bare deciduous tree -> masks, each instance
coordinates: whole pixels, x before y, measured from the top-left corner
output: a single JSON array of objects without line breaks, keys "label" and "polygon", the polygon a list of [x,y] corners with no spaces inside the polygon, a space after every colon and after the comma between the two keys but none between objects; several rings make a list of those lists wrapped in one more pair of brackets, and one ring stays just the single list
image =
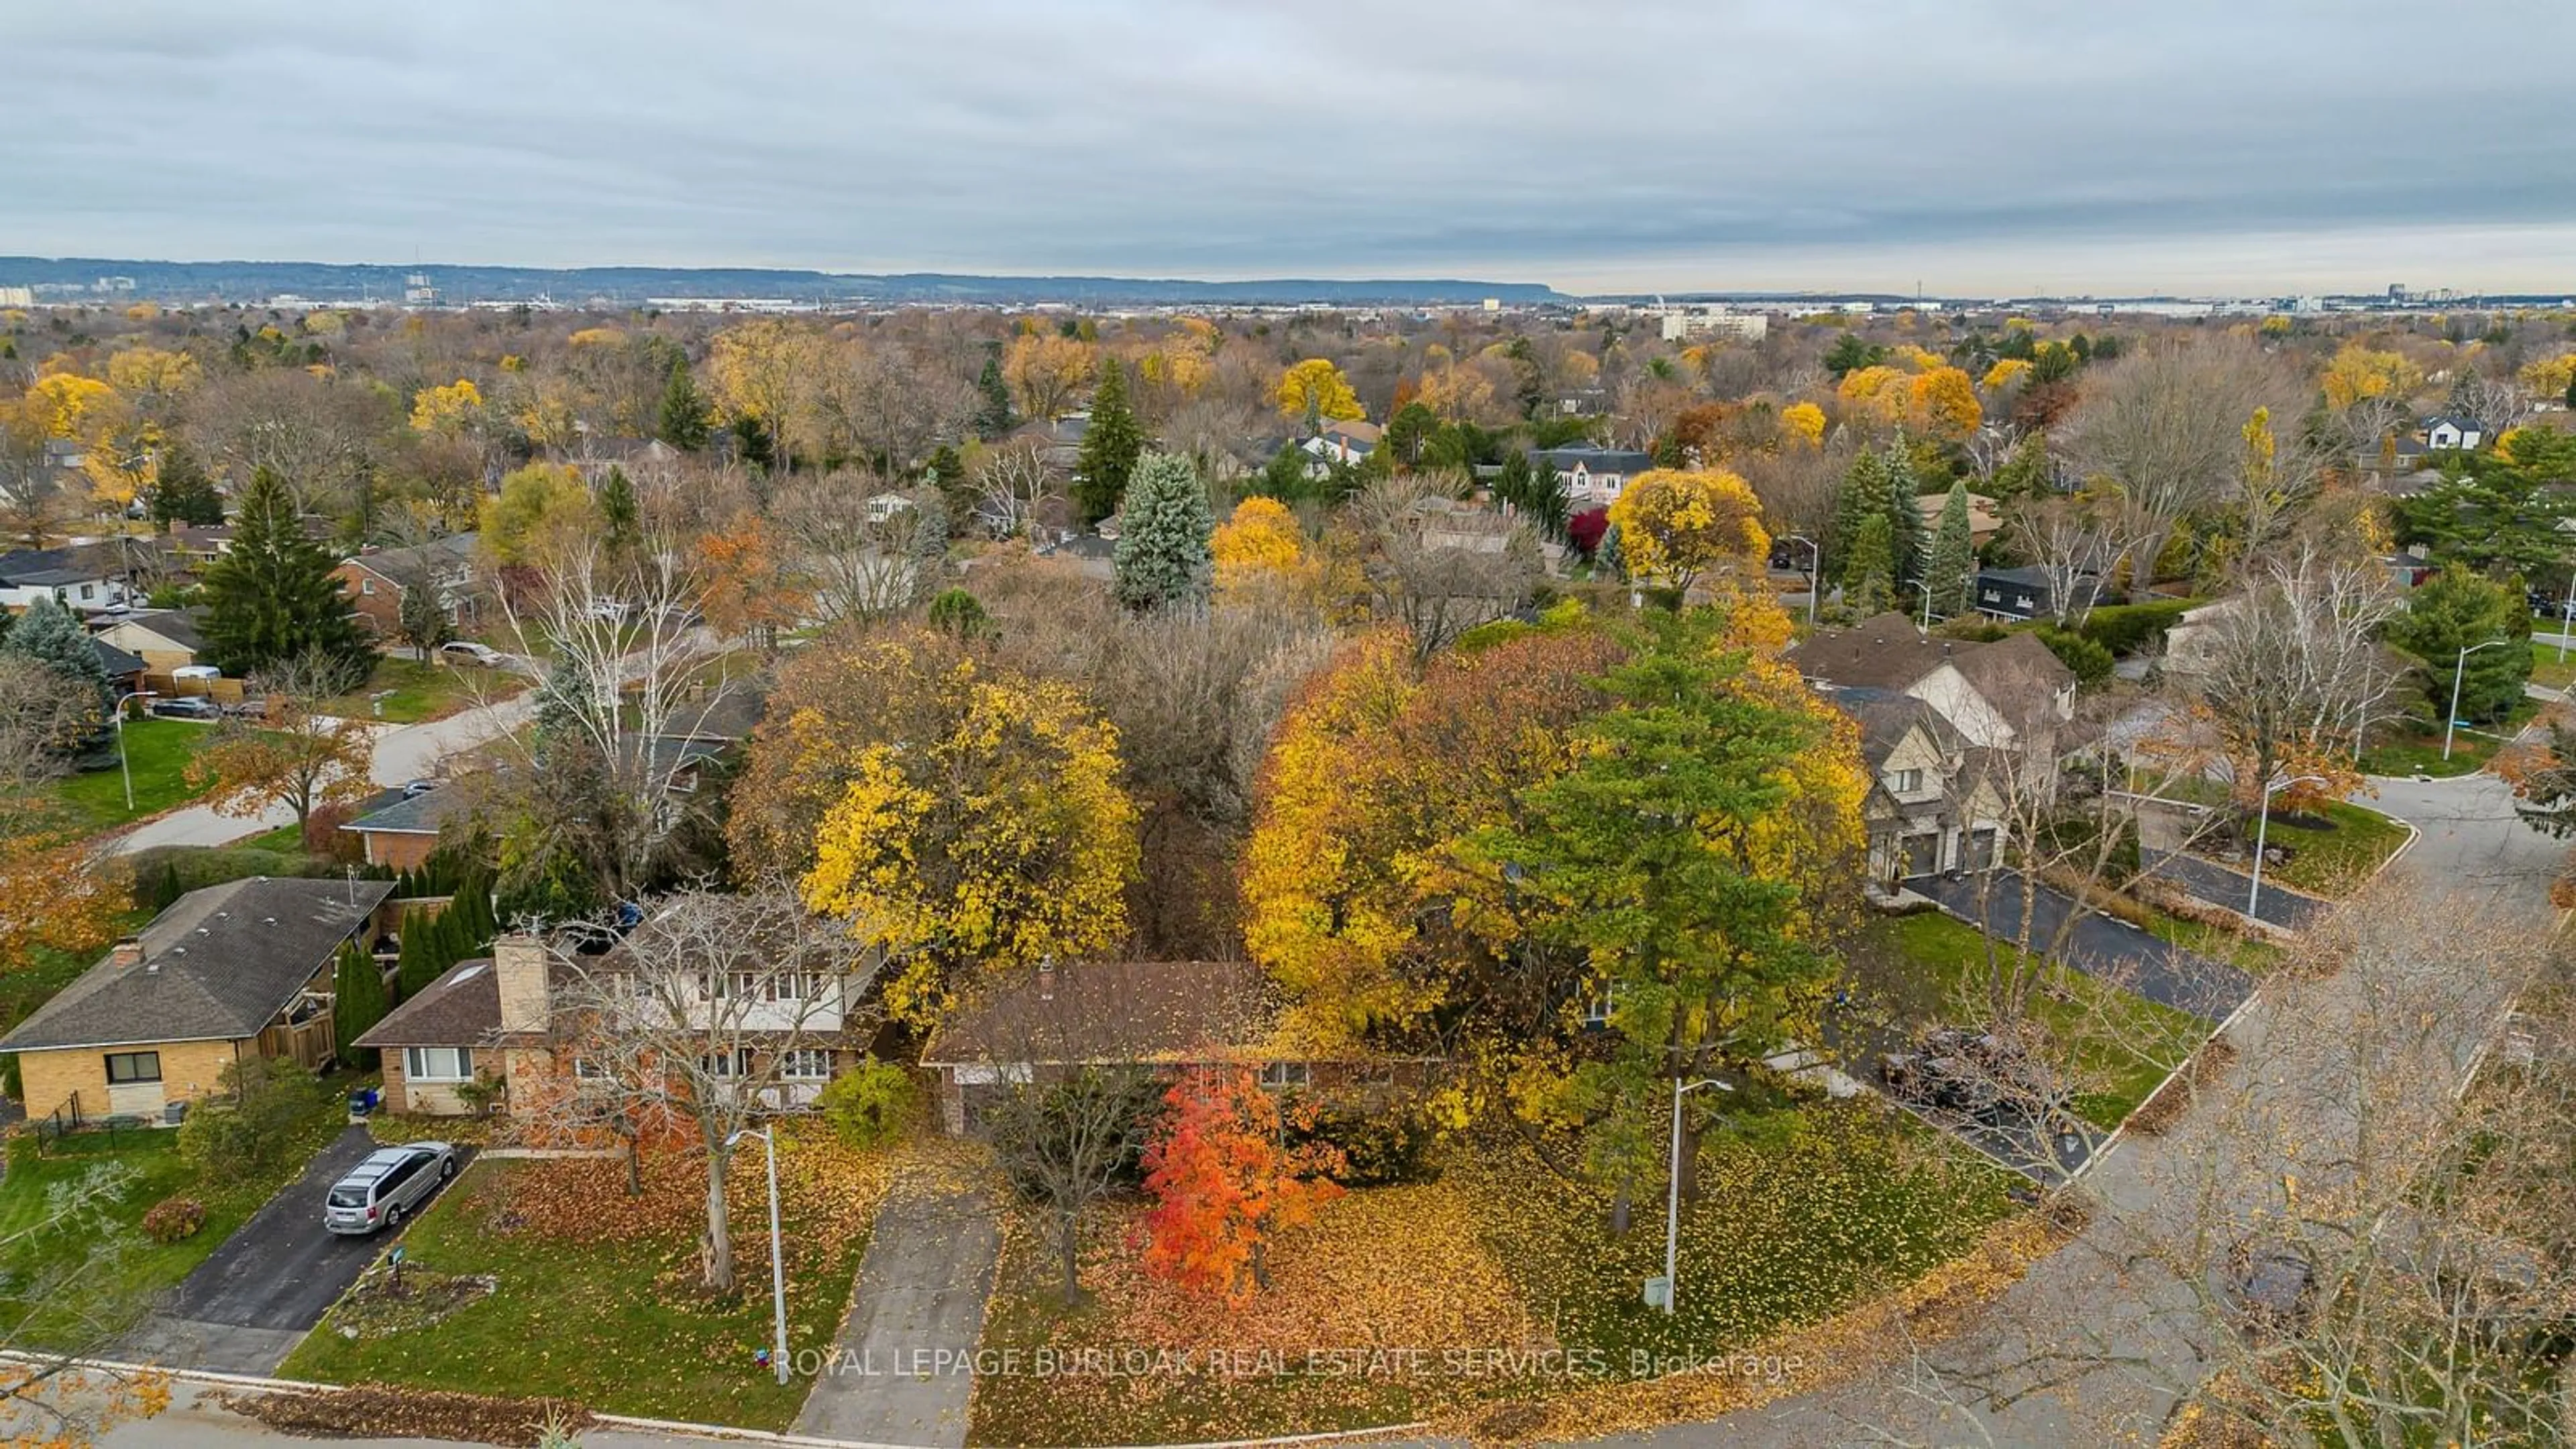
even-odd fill
[{"label": "bare deciduous tree", "polygon": [[2373,560],[2332,553],[2312,539],[2301,539],[2248,572],[2245,589],[2168,668],[2183,678],[2202,706],[2200,723],[2216,743],[2241,800],[2250,807],[2259,797],[2253,793],[2286,774],[2317,773],[2329,781],[2348,780],[2362,740],[2371,728],[2394,713],[2391,701],[2401,675],[2376,639],[2381,629],[2403,607],[2384,569]]},{"label": "bare deciduous tree", "polygon": [[810,476],[780,494],[771,518],[798,556],[800,570],[811,581],[816,611],[824,622],[882,617],[911,606],[920,592],[923,547],[945,542],[944,503],[933,491],[898,492],[881,484],[870,474],[842,471],[819,477]]},{"label": "bare deciduous tree", "polygon": [[538,1110],[570,1127],[586,1127],[612,1116],[642,1123],[648,1140],[657,1122],[703,1163],[706,1174],[704,1280],[709,1289],[729,1293],[735,1283],[725,1175],[742,1133],[821,1086],[836,1052],[863,1045],[874,1022],[863,1002],[875,966],[840,923],[812,915],[791,889],[773,886],[736,895],[695,891],[663,898],[605,956],[583,956],[577,937],[556,952],[563,988],[552,995],[556,1041],[568,1078]]},{"label": "bare deciduous tree", "polygon": [[988,448],[977,460],[970,478],[977,502],[977,512],[986,532],[996,539],[1025,535],[1045,502],[1064,496],[1065,480],[1062,471],[1048,460],[1045,445],[1034,438],[1010,439]]},{"label": "bare deciduous tree", "polygon": [[1448,516],[1439,505],[1457,495],[1451,482],[1435,474],[1413,474],[1374,483],[1347,509],[1364,552],[1361,567],[1369,586],[1372,609],[1379,617],[1403,623],[1411,633],[1418,653],[1427,658],[1474,626],[1509,614],[1527,602],[1540,573],[1540,562],[1525,529],[1516,529],[1496,516],[1488,528],[1458,529],[1458,539],[1444,538],[1432,523]]}]

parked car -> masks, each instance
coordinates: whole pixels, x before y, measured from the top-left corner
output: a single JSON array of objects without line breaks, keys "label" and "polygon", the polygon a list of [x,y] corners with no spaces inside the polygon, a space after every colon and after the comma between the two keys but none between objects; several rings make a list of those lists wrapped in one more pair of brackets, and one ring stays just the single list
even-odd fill
[{"label": "parked car", "polygon": [[445,782],[435,778],[424,777],[411,780],[405,783],[401,790],[404,800],[413,799],[441,787]]},{"label": "parked car", "polygon": [[157,699],[148,706],[148,713],[154,717],[203,721],[214,721],[221,717],[222,711],[212,700],[196,697]]},{"label": "parked car", "polygon": [[439,646],[439,653],[452,661],[462,661],[489,667],[499,667],[504,661],[504,656],[488,646],[475,641],[450,641]]},{"label": "parked car", "polygon": [[397,1227],[408,1214],[418,1209],[458,1168],[454,1146],[443,1141],[424,1141],[377,1150],[332,1186],[325,1197],[324,1222],[332,1233],[363,1236],[385,1227]]}]

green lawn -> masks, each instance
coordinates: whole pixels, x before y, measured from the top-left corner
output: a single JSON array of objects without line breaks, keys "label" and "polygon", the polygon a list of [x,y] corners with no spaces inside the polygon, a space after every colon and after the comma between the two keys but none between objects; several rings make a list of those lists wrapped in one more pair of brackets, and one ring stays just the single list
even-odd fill
[{"label": "green lawn", "polygon": [[2359,763],[2364,773],[2387,776],[2425,775],[2440,778],[2470,774],[2482,768],[2537,712],[2541,702],[2526,697],[2500,722],[2474,729],[2464,727],[2455,731],[2450,760],[2443,759],[2443,730],[2432,726],[2384,741],[2364,751]]},{"label": "green lawn", "polygon": [[123,728],[126,762],[132,777],[134,810],[126,810],[124,777],[112,762],[106,769],[72,775],[55,782],[53,790],[79,828],[92,832],[110,829],[152,816],[194,799],[205,791],[188,783],[184,771],[197,750],[215,732],[213,723],[147,718],[128,722]]},{"label": "green lawn", "polygon": [[[487,699],[524,689],[524,676],[462,663],[426,662],[389,654],[381,656],[365,687],[326,704],[326,712],[344,717],[407,724],[445,717]],[[384,693],[380,712],[373,695]]]},{"label": "green lawn", "polygon": [[2576,684],[2576,650],[2571,650],[2565,663],[2559,662],[2557,649],[2553,646],[2534,646],[2535,663],[2530,683],[2549,689],[2563,691]]},{"label": "green lawn", "polygon": [[2406,826],[2375,811],[2340,801],[2326,803],[2321,811],[2290,818],[2276,813],[2269,824],[2267,844],[2291,851],[2289,860],[2266,867],[2265,878],[2315,895],[2338,899],[2353,892],[2371,878],[2408,837]]},{"label": "green lawn", "polygon": [[[9,1141],[5,1176],[0,1176],[0,1239],[46,1220],[48,1191],[106,1163],[123,1163],[137,1174],[103,1214],[123,1245],[115,1257],[94,1265],[87,1262],[99,1233],[40,1232],[0,1244],[0,1272],[13,1287],[72,1272],[78,1286],[27,1313],[10,1303],[14,1343],[50,1349],[95,1349],[104,1326],[111,1329],[147,1308],[152,1295],[174,1286],[301,1169],[337,1129],[339,1098],[327,1089],[317,1093],[314,1116],[278,1168],[267,1173],[228,1173],[203,1181],[178,1152],[175,1130],[142,1129],[70,1135],[42,1152],[31,1135]],[[194,1236],[173,1244],[154,1244],[139,1233],[140,1220],[152,1206],[175,1194],[195,1197],[207,1208],[204,1225]]]},{"label": "green lawn", "polygon": [[[2105,1130],[2115,1127],[2163,1081],[2171,1065],[2182,1060],[2206,1032],[2198,1019],[2069,970],[2058,992],[2033,989],[2028,998],[2030,1014],[2065,1046],[2074,1069],[2093,1090],[2077,1098],[2076,1113]],[[1912,994],[1890,986],[1891,1006],[1903,1019],[1976,1026],[1988,1024],[1983,985],[1988,980],[1985,938],[1975,928],[1944,914],[1925,913],[1873,923],[1863,949],[1890,952],[1920,973]]]},{"label": "green lawn", "polygon": [[[755,1247],[739,1251],[745,1289],[730,1300],[710,1301],[696,1290],[696,1223],[684,1211],[670,1228],[642,1238],[545,1232],[523,1218],[512,1189],[550,1164],[489,1160],[476,1163],[403,1237],[408,1262],[437,1273],[493,1276],[497,1289],[428,1328],[381,1337],[347,1338],[337,1331],[338,1310],[296,1347],[279,1372],[287,1377],[335,1383],[375,1382],[499,1395],[565,1397],[597,1410],[782,1431],[791,1426],[812,1382],[801,1375],[783,1389],[752,1354],[772,1339],[766,1266]],[[799,1351],[829,1348],[864,1249],[865,1235],[801,1233],[791,1215],[788,1294],[791,1344]],[[600,1215],[628,1211],[611,1174],[598,1179]],[[759,1225],[737,1193],[735,1229],[751,1245]]]}]

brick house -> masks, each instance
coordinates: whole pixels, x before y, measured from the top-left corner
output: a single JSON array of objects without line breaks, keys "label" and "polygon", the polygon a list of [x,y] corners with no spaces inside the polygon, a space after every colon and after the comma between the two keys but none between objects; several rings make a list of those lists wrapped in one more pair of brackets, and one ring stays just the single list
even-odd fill
[{"label": "brick house", "polygon": [[398,636],[402,599],[410,588],[426,586],[434,591],[444,614],[452,624],[470,624],[477,613],[473,587],[473,560],[477,534],[468,531],[415,547],[383,550],[370,549],[344,559],[333,572],[354,610],[382,638]]},{"label": "brick house", "polygon": [[0,1039],[0,1051],[18,1054],[22,1100],[31,1118],[53,1117],[69,1126],[111,1116],[175,1121],[171,1108],[218,1090],[223,1067],[244,1057],[265,1055],[317,1066],[335,1053],[332,1000],[335,957],[344,942],[369,942],[389,924],[377,918],[393,886],[388,882],[254,877],[189,892]]}]

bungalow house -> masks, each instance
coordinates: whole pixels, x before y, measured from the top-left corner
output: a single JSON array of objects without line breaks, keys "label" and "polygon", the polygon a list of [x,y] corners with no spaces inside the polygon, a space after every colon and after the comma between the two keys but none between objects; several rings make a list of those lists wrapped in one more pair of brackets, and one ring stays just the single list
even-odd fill
[{"label": "bungalow house", "polygon": [[472,791],[450,783],[411,794],[398,789],[384,791],[364,803],[359,813],[337,828],[359,837],[365,863],[398,871],[418,870],[436,850],[447,822],[469,813]]},{"label": "bungalow house", "polygon": [[1366,462],[1383,442],[1383,428],[1357,419],[1327,422],[1319,433],[1304,440],[1299,446],[1315,460],[1309,467],[1310,476],[1325,476],[1334,465],[1356,467]]},{"label": "bungalow house", "polygon": [[[460,962],[357,1038],[356,1044],[383,1052],[385,1104],[390,1111],[428,1115],[456,1115],[473,1109],[457,1088],[487,1081],[503,1087],[507,1114],[524,1122],[547,1119],[592,1076],[574,1042],[580,1003],[596,1001],[636,966],[618,947],[599,955],[569,955],[529,935],[499,937],[491,959]],[[845,998],[858,984],[817,976],[799,1001],[767,996],[725,1020],[724,1034],[748,1052],[787,1057],[765,1107],[782,1112],[808,1109],[829,1078],[856,1062],[865,1043],[853,1037],[863,1018]],[[763,1029],[763,1012],[776,1019],[775,1029]]]},{"label": "bungalow house", "polygon": [[2426,419],[2422,434],[2424,445],[2429,451],[2460,451],[2473,450],[2480,446],[2486,435],[2485,425],[2475,418],[2459,414],[2442,414]]},{"label": "bungalow house", "polygon": [[1571,508],[1577,512],[1593,507],[1606,507],[1617,499],[1627,482],[1654,467],[1652,456],[1646,452],[1585,446],[1529,450],[1528,458],[1534,467],[1545,466],[1554,470]]},{"label": "bungalow house", "polygon": [[144,660],[92,636],[91,646],[111,684],[120,693],[137,693],[144,689],[147,666]]},{"label": "bungalow house", "polygon": [[2058,754],[2058,727],[2072,717],[2075,676],[2033,634],[2017,633],[1992,643],[1965,642],[1924,636],[1907,617],[1892,611],[1844,628],[1822,629],[1792,648],[1787,656],[1812,684],[1839,689],[1873,689],[1908,695],[1926,701],[1971,747],[2019,750],[2035,744],[2044,755]]},{"label": "bungalow house", "polygon": [[246,1057],[272,1055],[315,1067],[333,1055],[332,976],[336,954],[346,941],[369,941],[381,932],[375,918],[393,887],[389,882],[257,877],[189,892],[0,1039],[0,1051],[18,1054],[22,1100],[30,1116],[72,1125],[112,1116],[175,1122],[183,1103],[219,1090],[223,1067]]},{"label": "bungalow house", "polygon": [[1873,781],[1862,808],[1869,846],[1868,878],[1875,883],[1894,883],[1947,873],[1985,869],[1996,863],[2006,834],[2004,801],[1971,765],[1978,752],[1928,702],[1914,696],[1876,689],[1834,689],[1830,701],[1860,725],[1863,757]]},{"label": "bungalow house", "polygon": [[380,550],[371,548],[343,560],[333,572],[353,611],[382,638],[398,635],[402,600],[411,587],[431,588],[444,616],[453,624],[470,623],[474,612],[473,567],[477,534],[467,531],[414,547]]},{"label": "bungalow house", "polygon": [[166,676],[173,670],[198,665],[206,647],[202,631],[202,610],[147,610],[118,618],[96,632],[97,640],[141,659],[149,673]]},{"label": "bungalow house", "polygon": [[38,550],[24,549],[0,553],[0,606],[19,612],[40,598],[49,598],[80,614],[127,606],[129,601],[122,563],[107,551],[80,546]]},{"label": "bungalow house", "polygon": [[950,1133],[965,1133],[980,1120],[984,1107],[1005,1084],[1054,1079],[1088,1066],[1144,1067],[1173,1072],[1194,1066],[1233,1063],[1256,1068],[1265,1087],[1360,1086],[1418,1065],[1317,1059],[1282,1030],[1283,1004],[1265,974],[1252,963],[1107,961],[1045,966],[993,987],[952,1014],[925,1045],[921,1065],[933,1078],[941,1120]]}]

